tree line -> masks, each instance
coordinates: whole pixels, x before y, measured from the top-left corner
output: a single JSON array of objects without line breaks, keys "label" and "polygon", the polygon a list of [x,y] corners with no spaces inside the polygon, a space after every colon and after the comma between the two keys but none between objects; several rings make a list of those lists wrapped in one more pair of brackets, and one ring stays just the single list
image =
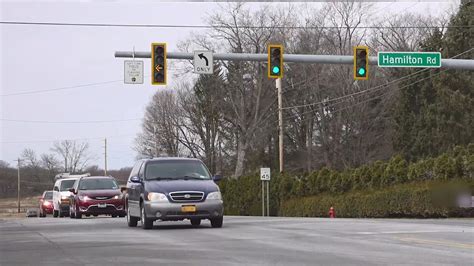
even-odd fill
[{"label": "tree line", "polygon": [[[89,152],[89,143],[69,140],[55,142],[50,149],[50,153],[44,153],[39,155],[32,149],[28,148],[24,149],[19,158],[20,162],[21,194],[24,196],[39,195],[45,190],[51,190],[53,186],[55,174],[64,173],[78,174],[87,173],[94,175],[104,175],[104,170],[100,168],[96,165],[92,164],[94,156]],[[10,163],[0,160],[0,197],[12,197],[17,195],[17,185],[18,163]],[[117,170],[108,170],[107,174],[116,178],[121,184],[125,184],[132,168],[127,166]]]},{"label": "tree line", "polygon": [[[436,156],[458,145],[466,145],[472,142],[474,129],[473,75],[469,71],[437,69],[393,69],[369,67],[370,78],[366,81],[353,81],[352,66],[340,65],[286,63],[284,71],[283,85],[284,143],[285,171],[298,173],[311,172],[324,167],[335,170],[358,167],[379,160],[387,160],[397,154],[409,162],[429,156]],[[147,106],[142,126],[142,131],[136,139],[136,148],[139,157],[160,156],[187,156],[201,158],[212,171],[237,177],[252,173],[262,166],[278,169],[278,107],[274,81],[267,78],[266,63],[252,62],[219,61],[215,63],[214,75],[201,75],[189,82],[180,82],[170,89],[158,91]],[[472,58],[474,37],[471,28],[474,15],[474,6],[467,1],[463,1],[457,13],[447,17],[432,17],[408,13],[375,19],[370,3],[349,2],[339,3],[325,3],[320,10],[301,5],[289,5],[284,9],[266,5],[256,10],[243,3],[221,5],[221,11],[206,17],[211,29],[203,33],[196,33],[180,43],[180,50],[188,52],[199,49],[236,53],[265,53],[268,43],[282,43],[287,54],[325,54],[352,55],[354,45],[367,45],[372,56],[379,51],[440,51],[443,58]],[[175,77],[183,80],[190,75],[185,71]],[[185,69],[191,67],[187,62],[180,65]]]}]

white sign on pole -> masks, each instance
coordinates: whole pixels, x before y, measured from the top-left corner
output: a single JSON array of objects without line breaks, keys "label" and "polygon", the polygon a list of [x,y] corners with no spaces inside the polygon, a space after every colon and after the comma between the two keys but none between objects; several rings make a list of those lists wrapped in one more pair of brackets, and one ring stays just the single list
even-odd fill
[{"label": "white sign on pole", "polygon": [[194,66],[194,73],[201,74],[213,74],[213,55],[211,51],[194,51],[194,58],[193,62]]},{"label": "white sign on pole", "polygon": [[128,60],[124,60],[124,83],[127,84],[143,84],[144,82],[144,78],[143,61]]},{"label": "white sign on pole", "polygon": [[271,177],[270,172],[270,168],[261,168],[260,171],[260,176],[262,181],[270,181]]}]

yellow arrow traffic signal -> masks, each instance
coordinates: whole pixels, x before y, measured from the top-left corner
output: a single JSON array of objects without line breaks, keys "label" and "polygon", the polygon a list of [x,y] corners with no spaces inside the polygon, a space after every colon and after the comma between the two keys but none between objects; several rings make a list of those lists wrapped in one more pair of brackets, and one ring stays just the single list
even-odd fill
[{"label": "yellow arrow traffic signal", "polygon": [[155,85],[166,85],[167,80],[166,77],[166,55],[167,57],[166,50],[166,43],[152,43],[152,51],[151,55],[152,63],[152,84]]}]

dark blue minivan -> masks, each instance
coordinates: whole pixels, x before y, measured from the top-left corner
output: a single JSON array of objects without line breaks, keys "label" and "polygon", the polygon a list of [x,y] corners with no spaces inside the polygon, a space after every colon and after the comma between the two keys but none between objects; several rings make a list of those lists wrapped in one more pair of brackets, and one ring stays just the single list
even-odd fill
[{"label": "dark blue minivan", "polygon": [[203,162],[197,159],[174,157],[165,157],[161,158],[139,160],[133,168],[127,183],[126,194],[126,206],[128,227],[136,227],[139,221],[143,229],[151,229],[155,220],[167,221],[175,221],[189,219],[193,226],[199,226],[202,219],[209,219],[213,227],[222,227],[223,221],[223,202],[219,187],[214,183],[220,180],[221,176],[212,176]]}]

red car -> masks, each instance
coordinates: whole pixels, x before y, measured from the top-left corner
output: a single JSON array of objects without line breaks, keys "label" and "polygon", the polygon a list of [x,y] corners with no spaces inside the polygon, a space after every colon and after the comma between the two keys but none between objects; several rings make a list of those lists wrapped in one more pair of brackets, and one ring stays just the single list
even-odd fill
[{"label": "red car", "polygon": [[47,214],[53,214],[53,191],[44,191],[43,195],[39,198],[39,216],[42,217],[46,217]]},{"label": "red car", "polygon": [[113,177],[97,176],[90,177],[83,177],[79,179],[69,191],[72,192],[70,210],[70,217],[78,219],[82,218],[82,215],[90,216],[91,215],[95,216],[100,215],[111,215],[113,218],[118,216],[123,217],[125,216],[124,201],[123,195],[116,181]]}]

